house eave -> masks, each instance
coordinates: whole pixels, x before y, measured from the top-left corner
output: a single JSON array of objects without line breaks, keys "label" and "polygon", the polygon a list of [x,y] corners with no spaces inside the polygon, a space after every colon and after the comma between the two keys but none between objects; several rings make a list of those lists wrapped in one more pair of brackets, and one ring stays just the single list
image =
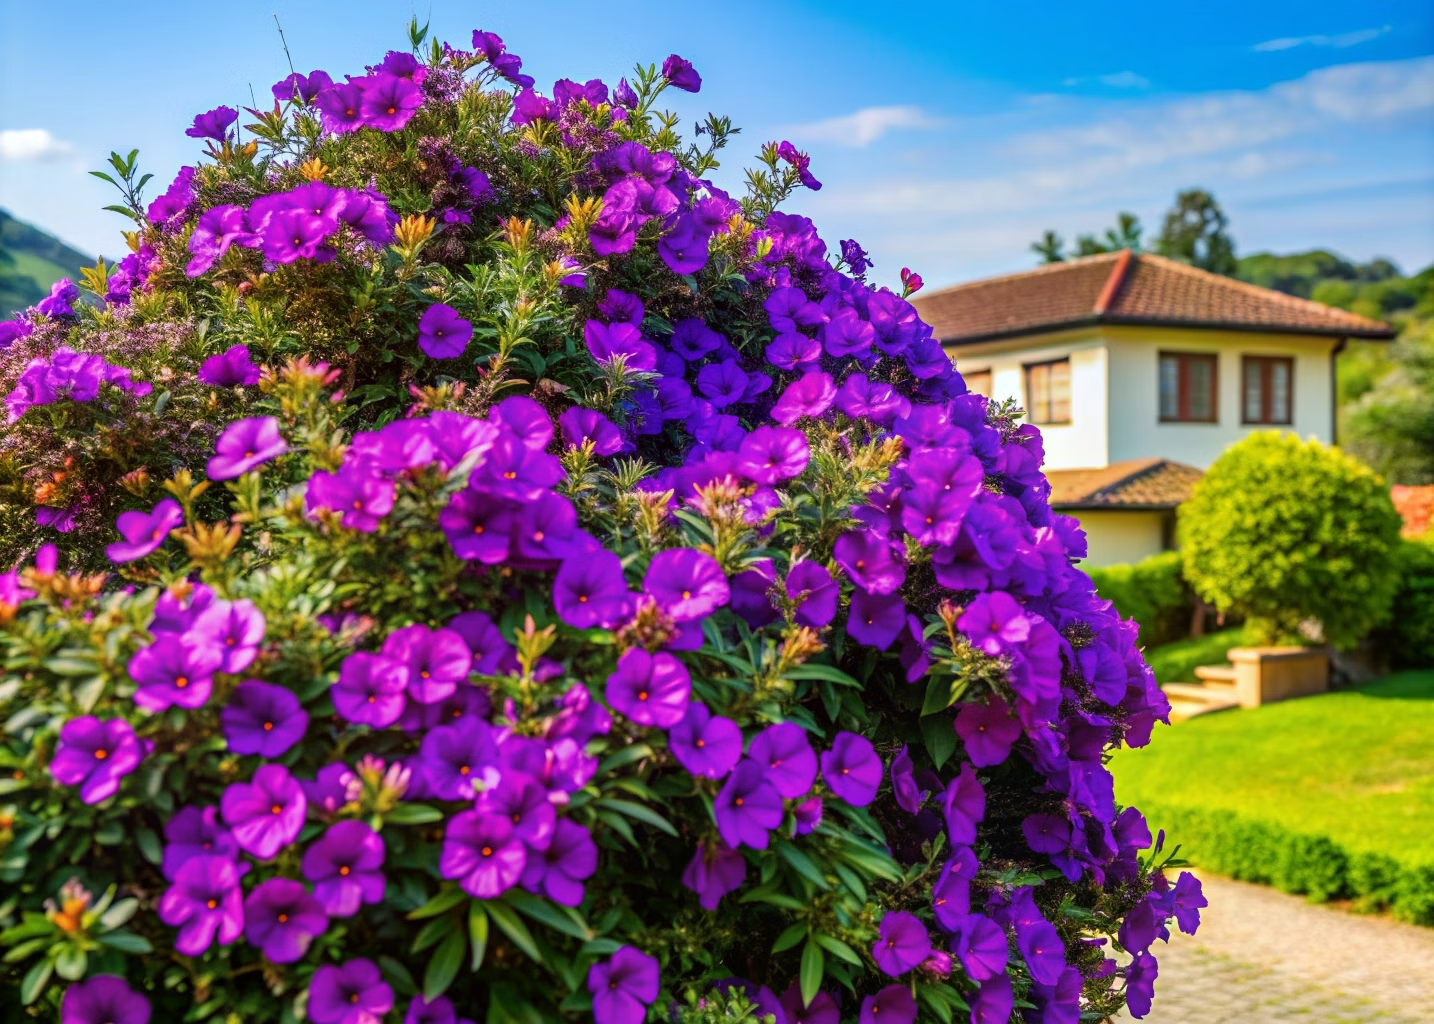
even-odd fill
[{"label": "house eave", "polygon": [[1228,323],[1187,319],[1094,315],[1031,326],[1026,326],[981,334],[938,338],[943,346],[958,347],[1022,337],[1033,337],[1076,329],[1108,325],[1115,326],[1157,327],[1266,335],[1313,336],[1335,340],[1350,338],[1374,341],[1392,341],[1398,332],[1388,327],[1382,329],[1293,327],[1278,325],[1259,325],[1243,323]]},{"label": "house eave", "polygon": [[1179,503],[1113,503],[1091,502],[1069,502],[1059,503],[1053,502],[1050,507],[1058,512],[1099,511],[1172,511],[1177,508]]}]

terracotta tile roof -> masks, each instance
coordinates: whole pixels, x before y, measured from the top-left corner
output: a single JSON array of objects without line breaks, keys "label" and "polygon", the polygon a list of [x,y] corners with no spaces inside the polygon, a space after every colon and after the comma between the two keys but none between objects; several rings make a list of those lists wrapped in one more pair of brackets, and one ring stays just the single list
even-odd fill
[{"label": "terracotta tile roof", "polygon": [[1188,498],[1194,485],[1204,473],[1195,467],[1159,458],[1147,458],[1120,462],[1098,469],[1054,470],[1045,473],[1052,486],[1050,502],[1053,507],[1063,509],[1128,508],[1135,509],[1171,509]]},{"label": "terracotta tile roof", "polygon": [[1434,529],[1434,485],[1416,486],[1394,485],[1391,489],[1391,497],[1396,509],[1404,520],[1403,536],[1413,539],[1422,537]]},{"label": "terracotta tile roof", "polygon": [[1296,333],[1376,339],[1392,338],[1395,332],[1388,325],[1338,309],[1200,270],[1157,255],[1126,250],[1042,266],[1027,272],[962,284],[912,300],[942,342],[960,344],[1101,323],[1180,326],[1273,333]]}]

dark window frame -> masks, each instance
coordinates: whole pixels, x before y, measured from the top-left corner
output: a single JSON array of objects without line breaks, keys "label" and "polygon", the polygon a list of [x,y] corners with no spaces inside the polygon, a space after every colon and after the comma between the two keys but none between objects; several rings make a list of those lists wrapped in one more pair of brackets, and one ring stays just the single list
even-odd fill
[{"label": "dark window frame", "polygon": [[[1295,390],[1295,359],[1291,356],[1242,355],[1240,385],[1241,425],[1252,426],[1293,426]],[[1247,391],[1248,372],[1251,366],[1259,366],[1261,391],[1260,405],[1261,413],[1259,418],[1250,418],[1248,414]],[[1285,417],[1281,419],[1274,418],[1274,366],[1281,364],[1286,367]]]},{"label": "dark window frame", "polygon": [[[1064,426],[1073,424],[1073,406],[1074,402],[1073,373],[1070,356],[1023,364],[1027,419],[1030,424],[1042,426]],[[1062,419],[1053,419],[1053,410],[1048,408],[1046,412],[1052,418],[1038,419],[1036,405],[1033,400],[1032,371],[1044,368],[1050,368],[1064,364],[1067,368],[1068,395],[1066,401],[1066,416]]]},{"label": "dark window frame", "polygon": [[[1219,424],[1219,353],[1160,350],[1157,359],[1157,413],[1159,422],[1214,425]],[[1210,415],[1206,418],[1196,417],[1190,414],[1192,376],[1186,368],[1195,361],[1210,365],[1211,394],[1210,399]],[[1163,367],[1167,359],[1174,359],[1177,363],[1177,384],[1176,415],[1172,417],[1166,416],[1162,407],[1160,390],[1163,380]]]}]

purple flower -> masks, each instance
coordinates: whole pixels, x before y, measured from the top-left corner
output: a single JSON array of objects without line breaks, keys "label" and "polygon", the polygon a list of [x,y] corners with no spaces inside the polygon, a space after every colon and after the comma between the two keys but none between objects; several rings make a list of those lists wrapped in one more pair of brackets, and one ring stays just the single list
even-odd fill
[{"label": "purple flower", "polygon": [[872,594],[863,590],[856,590],[852,596],[847,624],[848,634],[858,642],[882,650],[888,648],[906,626],[906,607],[901,598],[895,594],[884,595]]},{"label": "purple flower", "polygon": [[434,359],[449,359],[461,356],[473,334],[472,324],[460,316],[454,308],[442,303],[435,303],[426,309],[419,321],[418,345],[425,354]]},{"label": "purple flower", "polygon": [[1199,910],[1208,906],[1208,900],[1203,894],[1202,884],[1198,878],[1189,872],[1182,872],[1166,898],[1167,907],[1176,920],[1180,931],[1193,936],[1198,929],[1201,921]]},{"label": "purple flower", "polygon": [[664,651],[654,655],[641,648],[631,648],[619,658],[615,672],[608,677],[605,692],[607,702],[612,708],[638,724],[664,729],[671,728],[681,722],[686,714],[691,691],[690,676],[685,666],[674,656]]},{"label": "purple flower", "polygon": [[1142,1019],[1150,1012],[1154,993],[1154,984],[1158,976],[1158,963],[1155,957],[1148,952],[1136,954],[1126,970],[1126,984],[1125,988],[1126,1004],[1131,1016],[1136,1019]]},{"label": "purple flower", "polygon": [[726,604],[730,598],[730,586],[716,559],[706,553],[689,548],[663,550],[654,556],[644,577],[643,588],[674,621],[681,623],[701,619]]},{"label": "purple flower", "polygon": [[865,374],[858,373],[849,375],[843,383],[836,400],[837,408],[849,417],[868,419],[881,426],[890,427],[896,419],[910,413],[911,403],[889,383],[869,381]]},{"label": "purple flower", "polygon": [[630,599],[621,561],[617,556],[601,548],[573,553],[560,566],[553,582],[553,600],[559,617],[564,623],[577,629],[612,628],[628,615]]},{"label": "purple flower", "polygon": [[337,228],[336,216],[315,216],[305,209],[286,207],[272,212],[258,232],[264,255],[275,263],[288,264],[303,258],[325,263],[333,258],[333,249],[324,244]]},{"label": "purple flower", "polygon": [[694,701],[688,707],[682,720],[672,727],[668,737],[669,747],[675,757],[692,775],[715,779],[721,778],[728,774],[741,758],[743,741],[739,727],[731,720],[713,715],[704,704]]},{"label": "purple flower", "polygon": [[313,101],[319,110],[323,126],[327,131],[338,134],[354,131],[364,126],[363,101],[363,90],[357,85],[350,83],[336,83],[328,87],[321,89]]},{"label": "purple flower", "polygon": [[331,77],[325,71],[317,70],[306,76],[299,73],[292,73],[271,88],[272,94],[277,102],[297,102],[303,104],[311,104],[319,92],[333,84]]},{"label": "purple flower", "polygon": [[835,543],[833,557],[856,587],[870,595],[887,595],[896,592],[905,581],[905,566],[893,557],[892,545],[886,538],[870,530],[851,530],[842,534]]},{"label": "purple flower", "polygon": [[76,508],[56,508],[45,506],[40,506],[36,508],[35,519],[37,525],[44,527],[50,527],[61,533],[68,533],[73,531]]},{"label": "purple flower", "polygon": [[660,988],[660,968],[656,959],[631,946],[625,946],[615,952],[610,960],[596,962],[588,969],[587,988],[593,996],[593,1011],[595,1024],[641,1024],[646,1019],[648,1007],[656,1001]]},{"label": "purple flower", "polygon": [[786,591],[795,606],[794,618],[798,624],[818,628],[828,625],[836,615],[841,590],[826,568],[815,562],[803,560],[791,568],[786,579]]},{"label": "purple flower", "polygon": [[526,867],[527,849],[515,833],[513,825],[506,818],[465,810],[454,816],[447,825],[439,861],[440,872],[444,878],[457,879],[462,889],[481,900],[495,898],[518,883]]},{"label": "purple flower", "polygon": [[231,701],[221,713],[221,724],[230,750],[237,754],[255,754],[268,758],[277,758],[302,739],[308,727],[309,717],[293,692],[283,687],[247,679],[238,685]]},{"label": "purple flower", "polygon": [[701,84],[701,77],[694,69],[691,63],[675,54],[671,54],[664,62],[662,68],[662,76],[675,88],[694,93],[699,91]]},{"label": "purple flower", "polygon": [[918,814],[929,790],[919,787],[915,777],[914,768],[907,746],[903,745],[898,754],[893,758],[890,769],[890,774],[894,796],[899,806],[910,814]]},{"label": "purple flower", "polygon": [[817,772],[817,758],[808,739],[806,731],[794,723],[778,723],[765,728],[752,739],[748,753],[749,759],[761,767],[765,778],[784,799],[800,799],[810,791]]},{"label": "purple flower", "polygon": [[599,456],[611,456],[621,451],[623,446],[621,434],[616,426],[601,413],[575,405],[558,416],[564,442],[571,447],[581,447],[585,442],[592,441],[593,453]]},{"label": "purple flower", "polygon": [[916,1019],[917,1005],[909,990],[904,985],[894,984],[885,987],[874,995],[868,996],[863,1000],[859,1017],[859,1024],[914,1024]]},{"label": "purple flower", "polygon": [[1016,600],[1004,591],[982,593],[970,603],[957,622],[957,627],[968,636],[973,646],[994,657],[1029,638],[1032,623]]},{"label": "purple flower", "polygon": [[897,911],[885,913],[879,928],[879,937],[872,950],[873,957],[882,972],[893,977],[897,977],[921,964],[932,952],[932,943],[925,927],[913,914]]},{"label": "purple flower", "polygon": [[810,454],[806,437],[801,431],[789,428],[760,426],[745,437],[738,450],[738,469],[747,478],[757,483],[775,484],[801,475],[808,465]]},{"label": "purple flower", "polygon": [[974,980],[980,982],[993,977],[1000,976],[1005,969],[1009,958],[1009,948],[1006,935],[1002,928],[993,921],[979,914],[971,914],[962,921],[955,932],[951,950],[961,962],[964,971]]},{"label": "purple flower", "polygon": [[143,759],[144,751],[128,722],[118,718],[103,721],[93,716],[85,716],[68,721],[62,727],[56,752],[48,767],[50,773],[61,785],[72,786],[79,785],[81,800],[89,805],[99,803],[116,794],[121,779],[133,771]]},{"label": "purple flower", "polygon": [[345,659],[341,666],[339,678],[331,687],[331,695],[337,714],[348,721],[377,728],[385,728],[397,721],[403,712],[409,673],[406,665],[393,659],[366,652],[356,652]]},{"label": "purple flower", "polygon": [[475,1024],[470,1019],[457,1017],[456,1011],[451,1000],[444,996],[437,996],[430,1002],[420,993],[413,997],[405,1014],[403,1024]]},{"label": "purple flower", "polygon": [[805,417],[818,418],[830,408],[836,397],[836,387],[832,377],[827,373],[815,370],[806,372],[801,378],[789,385],[778,399],[771,412],[772,419],[784,425],[790,425]]},{"label": "purple flower", "polygon": [[715,817],[719,832],[727,845],[734,849],[744,844],[756,849],[766,849],[769,842],[769,832],[780,825],[783,815],[782,796],[768,779],[764,767],[755,761],[743,760],[727,779],[714,802]]},{"label": "purple flower", "polygon": [[746,861],[742,855],[723,844],[704,843],[699,845],[692,860],[684,871],[681,880],[683,885],[698,895],[700,906],[709,911],[714,911],[725,894],[739,889],[746,877]]},{"label": "purple flower", "polygon": [[240,884],[241,870],[228,856],[205,856],[192,857],[180,867],[173,883],[160,898],[157,909],[160,919],[166,924],[180,929],[174,949],[187,956],[199,956],[208,949],[216,937],[221,945],[231,944],[240,936],[244,925],[243,896]]},{"label": "purple flower", "polygon": [[1019,721],[1011,716],[1009,708],[1001,696],[993,694],[988,704],[965,703],[958,713],[955,722],[955,730],[962,741],[968,757],[976,767],[998,766],[1006,760],[1014,743],[1020,738],[1022,729]]},{"label": "purple flower", "polygon": [[166,879],[173,881],[182,865],[196,856],[218,855],[237,859],[240,849],[231,834],[217,823],[218,808],[212,806],[203,807],[187,806],[178,811],[164,826],[165,844],[161,869]]},{"label": "purple flower", "polygon": [[257,417],[234,421],[225,428],[216,443],[216,455],[207,462],[207,475],[214,480],[227,480],[237,478],[289,450],[280,433],[278,421],[275,417]]},{"label": "purple flower", "polygon": [[551,842],[556,822],[556,811],[548,796],[547,790],[533,777],[521,771],[504,771],[497,784],[480,791],[474,805],[476,812],[505,818],[512,824],[515,836],[532,850],[546,849]]},{"label": "purple flower", "polygon": [[246,386],[258,383],[261,374],[259,367],[252,362],[248,348],[242,344],[235,344],[222,353],[207,358],[201,365],[197,379],[202,383],[219,387]]},{"label": "purple flower", "polygon": [[941,807],[950,840],[954,845],[970,846],[975,842],[977,825],[985,818],[985,796],[984,791],[970,764],[965,764],[956,778],[950,781],[941,796]]},{"label": "purple flower", "polygon": [[883,766],[870,741],[857,734],[843,731],[838,733],[831,749],[821,755],[822,776],[834,793],[851,806],[864,807],[873,801],[882,781]]},{"label": "purple flower", "polygon": [[793,835],[804,835],[813,832],[822,822],[824,807],[821,799],[817,797],[812,797],[793,808],[794,822]]},{"label": "purple flower", "polygon": [[558,818],[550,840],[544,850],[529,850],[521,882],[527,890],[544,895],[563,906],[578,907],[584,899],[584,881],[596,872],[598,864],[598,851],[589,831],[582,826],[566,818]]},{"label": "purple flower", "polygon": [[933,887],[932,906],[937,925],[949,932],[958,932],[970,911],[970,883],[979,871],[979,865],[970,847],[960,846],[954,849],[953,854],[944,864],[940,875]]},{"label": "purple flower", "polygon": [[139,706],[155,714],[176,705],[191,709],[203,706],[211,694],[214,673],[222,668],[223,658],[220,652],[197,641],[192,635],[180,636],[160,634],[152,644],[137,651],[130,659],[127,666],[128,673],[139,686],[133,697]]},{"label": "purple flower", "polygon": [[597,320],[587,320],[584,329],[585,343],[592,357],[600,364],[607,364],[619,356],[624,357],[624,365],[627,370],[655,370],[657,361],[656,349],[642,337],[640,331],[629,323],[605,324]]},{"label": "purple flower", "polygon": [[215,600],[196,617],[189,634],[198,645],[217,652],[221,659],[220,669],[225,672],[239,673],[253,663],[262,644],[266,628],[266,619],[250,600],[227,601]]},{"label": "purple flower", "polygon": [[316,1024],[378,1024],[394,1005],[394,995],[390,986],[383,980],[379,968],[369,959],[357,958],[338,966],[325,964],[315,971],[309,987],[308,1018]]},{"label": "purple flower", "polygon": [[315,937],[323,933],[328,927],[329,919],[319,901],[298,882],[283,878],[272,878],[259,883],[244,901],[245,938],[250,944],[259,947],[265,957],[276,963],[292,963],[302,957]]},{"label": "purple flower", "polygon": [[150,204],[146,212],[148,220],[156,226],[162,226],[172,218],[185,213],[194,196],[193,181],[196,171],[195,166],[182,166],[170,186]]},{"label": "purple flower", "polygon": [[301,869],[305,878],[314,883],[314,894],[326,913],[336,917],[350,917],[357,913],[362,903],[379,903],[383,898],[387,882],[382,871],[385,855],[384,842],[365,822],[345,819],[334,824],[304,852]]},{"label": "purple flower", "polygon": [[67,987],[61,1006],[60,1024],[150,1024],[151,1008],[147,998],[134,991],[124,979],[113,975],[97,975]]},{"label": "purple flower", "polygon": [[1048,814],[1033,814],[1022,820],[1022,830],[1028,845],[1034,852],[1050,855],[1060,854],[1069,849],[1072,831],[1070,821],[1062,815]]},{"label": "purple flower", "polygon": [[282,765],[266,764],[258,767],[250,783],[234,783],[227,787],[221,799],[221,813],[242,850],[260,860],[270,860],[296,839],[303,826],[307,808],[307,800],[303,789]]},{"label": "purple flower", "polygon": [[772,601],[770,592],[775,580],[774,567],[771,559],[762,559],[752,564],[750,568],[733,576],[730,585],[730,602],[732,610],[755,629],[759,628],[775,620],[778,616],[778,612]]},{"label": "purple flower", "polygon": [[223,141],[227,134],[227,128],[238,120],[238,113],[234,108],[220,106],[196,116],[191,127],[185,131],[186,136],[202,139],[206,138]]},{"label": "purple flower", "polygon": [[407,692],[410,697],[419,704],[434,704],[449,697],[461,682],[466,682],[473,663],[471,651],[460,634],[450,629],[432,629],[420,623],[396,630],[385,639],[381,652],[382,656],[407,666],[408,670]]},{"label": "purple flower", "polygon": [[1036,983],[1044,985],[1055,985],[1066,968],[1065,950],[1059,934],[1049,922],[1041,918],[1031,921],[1019,920],[1015,922],[1016,941],[1033,979]]},{"label": "purple flower", "polygon": [[131,562],[145,557],[159,548],[171,531],[183,523],[183,512],[178,503],[172,499],[163,499],[149,513],[134,511],[121,513],[116,522],[116,528],[124,540],[107,546],[106,553],[110,560],[117,563]]},{"label": "purple flower", "polygon": [[702,367],[697,374],[696,383],[697,390],[717,409],[723,409],[741,399],[748,386],[747,375],[735,360],[728,359],[718,363],[710,363]]},{"label": "purple flower", "polygon": [[341,513],[342,526],[362,532],[374,532],[382,518],[392,510],[395,494],[394,483],[374,473],[367,465],[350,465],[347,461],[337,474],[319,470],[311,476],[306,491],[306,504],[310,511],[322,508]]},{"label": "purple flower", "polygon": [[510,539],[516,518],[512,502],[491,493],[470,487],[453,495],[448,505],[439,515],[439,523],[458,558],[491,565],[506,561],[510,554]]},{"label": "purple flower", "polygon": [[828,322],[819,329],[824,348],[828,355],[835,359],[851,356],[862,358],[869,352],[876,339],[876,333],[871,324],[861,319],[855,310],[846,307],[833,314]]},{"label": "purple flower", "polygon": [[412,79],[386,73],[382,73],[363,80],[361,107],[364,123],[381,131],[395,131],[404,127],[423,102],[422,90]]},{"label": "purple flower", "polygon": [[[187,246],[193,255],[185,269],[186,277],[195,278],[209,271],[233,245],[253,247],[259,244],[259,236],[249,230],[246,212],[243,207],[231,204],[214,207],[201,213]],[[224,360],[236,349],[242,350],[247,364],[247,350],[241,345],[236,345],[223,355],[211,357],[202,364],[199,376],[200,382],[223,386],[237,383],[252,384],[258,381],[258,368],[249,367],[253,372],[253,380],[221,382],[207,378],[206,371],[213,377],[216,360]]]},{"label": "purple flower", "polygon": [[1007,1024],[1015,1003],[1010,978],[1004,974],[998,974],[982,981],[978,993],[972,1003],[972,1024]]},{"label": "purple flower", "polygon": [[486,722],[473,716],[467,716],[442,726],[432,728],[424,738],[420,754],[424,778],[435,795],[445,799],[470,800],[475,796],[475,783],[487,787],[497,784],[500,776],[500,757],[493,735],[492,727]]}]

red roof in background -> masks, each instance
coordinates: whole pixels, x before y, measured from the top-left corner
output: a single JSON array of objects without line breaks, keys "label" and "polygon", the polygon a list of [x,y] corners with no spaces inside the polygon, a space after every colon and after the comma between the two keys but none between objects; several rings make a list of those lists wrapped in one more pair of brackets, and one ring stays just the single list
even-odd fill
[{"label": "red roof in background", "polygon": [[1099,469],[1046,470],[1045,474],[1051,485],[1050,505],[1057,510],[1110,508],[1115,509],[1172,509],[1189,498],[1194,486],[1204,474],[1197,468],[1162,458],[1146,458],[1121,461]]},{"label": "red roof in background", "polygon": [[1394,485],[1391,489],[1391,496],[1396,509],[1404,520],[1402,535],[1411,539],[1421,537],[1428,533],[1434,525],[1434,485],[1416,486]]},{"label": "red roof in background", "polygon": [[959,344],[1103,323],[1173,326],[1388,340],[1396,333],[1387,324],[1317,303],[1200,270],[1157,255],[1126,250],[1046,265],[1030,271],[963,284],[911,300],[942,342]]}]

